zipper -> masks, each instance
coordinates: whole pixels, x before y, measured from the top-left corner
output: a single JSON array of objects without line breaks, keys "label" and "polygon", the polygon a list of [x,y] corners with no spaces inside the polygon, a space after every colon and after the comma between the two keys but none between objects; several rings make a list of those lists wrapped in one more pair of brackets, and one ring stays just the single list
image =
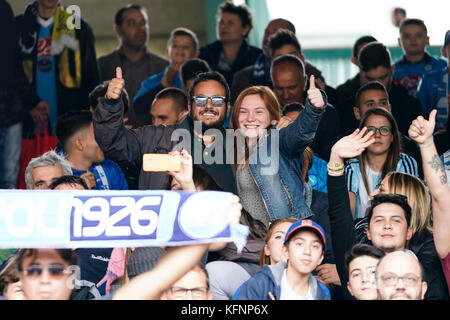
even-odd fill
[{"label": "zipper", "polygon": [[294,211],[293,208],[293,202],[290,194],[281,176],[279,174],[279,178],[282,186],[285,192],[285,193],[287,196],[289,202],[289,206],[291,213]]}]

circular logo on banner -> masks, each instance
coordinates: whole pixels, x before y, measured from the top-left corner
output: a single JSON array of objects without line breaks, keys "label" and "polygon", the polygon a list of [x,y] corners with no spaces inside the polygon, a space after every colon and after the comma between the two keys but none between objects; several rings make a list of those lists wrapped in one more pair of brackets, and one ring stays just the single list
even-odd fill
[{"label": "circular logo on banner", "polygon": [[208,238],[216,235],[223,231],[227,225],[227,217],[226,212],[230,205],[230,197],[233,195],[220,192],[206,191],[204,192],[196,193],[191,196],[185,201],[180,209],[179,220],[180,227],[186,235],[194,239]]},{"label": "circular logo on banner", "polygon": [[47,59],[40,59],[37,66],[38,66],[38,68],[39,72],[43,73],[47,73],[51,71],[52,67],[52,63],[51,60]]}]

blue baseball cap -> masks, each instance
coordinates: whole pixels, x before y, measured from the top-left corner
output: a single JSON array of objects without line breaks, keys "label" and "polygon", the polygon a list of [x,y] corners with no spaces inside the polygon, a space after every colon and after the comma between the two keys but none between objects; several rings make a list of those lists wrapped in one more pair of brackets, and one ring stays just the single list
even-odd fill
[{"label": "blue baseball cap", "polygon": [[308,230],[313,232],[317,234],[323,245],[323,249],[325,250],[326,240],[325,233],[323,229],[320,225],[313,221],[309,219],[303,219],[303,220],[293,223],[288,230],[285,236],[284,243],[285,243],[295,234],[299,231],[302,230]]},{"label": "blue baseball cap", "polygon": [[450,41],[450,30],[447,30],[446,35],[445,33],[444,46],[445,48],[446,46]]}]

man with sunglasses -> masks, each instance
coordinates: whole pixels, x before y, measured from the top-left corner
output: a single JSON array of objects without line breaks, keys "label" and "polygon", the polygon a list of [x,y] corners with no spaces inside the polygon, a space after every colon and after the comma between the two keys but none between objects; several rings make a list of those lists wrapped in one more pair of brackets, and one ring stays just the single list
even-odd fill
[{"label": "man with sunglasses", "polygon": [[200,164],[216,181],[223,190],[235,193],[235,183],[231,165],[227,162],[226,145],[226,135],[223,126],[230,109],[230,91],[227,83],[223,76],[216,72],[208,72],[199,74],[193,82],[188,95],[188,107],[191,114],[179,125],[158,126],[148,125],[138,128],[126,129],[122,123],[123,105],[120,97],[125,84],[121,69],[117,68],[115,78],[110,81],[105,98],[101,98],[93,116],[95,138],[107,157],[117,162],[126,160],[135,163],[140,170],[139,183],[139,189],[163,189],[166,181],[167,173],[144,172],[142,168],[142,156],[146,153],[167,153],[175,149],[185,149],[192,155],[194,164]]},{"label": "man with sunglasses", "polygon": [[78,258],[74,252],[70,249],[22,249],[18,251],[16,263],[22,285],[22,289],[26,300],[73,300],[98,298],[101,296],[93,283],[89,285],[89,290],[84,290],[84,286],[88,283],[83,281],[80,291],[75,287],[75,283]]}]

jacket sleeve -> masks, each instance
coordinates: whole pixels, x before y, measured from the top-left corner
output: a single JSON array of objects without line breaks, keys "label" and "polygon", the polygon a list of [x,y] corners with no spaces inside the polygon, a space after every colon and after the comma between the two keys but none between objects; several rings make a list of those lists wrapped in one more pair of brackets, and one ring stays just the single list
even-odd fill
[{"label": "jacket sleeve", "polygon": [[[123,104],[122,99],[113,100],[109,100],[105,98],[99,98],[99,102],[93,116],[94,130],[95,138],[100,147],[104,151],[106,157],[117,163],[124,162],[131,162],[135,164],[137,168],[141,168],[142,164],[142,154],[141,149],[142,141],[139,139],[136,131],[142,131],[145,127],[137,129],[131,130],[126,129],[123,124]],[[151,137],[146,138],[151,139]]]},{"label": "jacket sleeve", "polygon": [[255,276],[251,278],[239,287],[233,298],[235,300],[269,300],[268,292],[266,292],[261,284],[264,281],[258,281],[258,277]]},{"label": "jacket sleeve", "polygon": [[342,286],[343,294],[345,299],[352,299],[347,287],[348,277],[348,272],[345,263],[345,254],[353,245],[354,234],[353,221],[350,208],[350,204],[344,175],[335,177],[328,175],[327,180],[329,208],[328,211],[330,222],[332,238],[332,243],[337,269]]},{"label": "jacket sleeve", "polygon": [[330,151],[332,146],[335,139],[338,135],[340,131],[340,123],[339,116],[335,108],[331,105],[327,105],[324,113],[320,121],[313,141],[311,147],[318,156],[322,159],[328,160],[330,156]]},{"label": "jacket sleeve", "polygon": [[416,97],[420,100],[423,111],[425,117],[429,117],[428,116],[431,110],[435,107],[436,103],[435,99],[433,99],[433,94],[436,94],[432,87],[432,83],[431,78],[428,74],[424,74],[418,86]]},{"label": "jacket sleeve", "polygon": [[[302,155],[305,148],[311,144],[315,136],[321,117],[325,111],[326,107],[319,109],[313,107],[310,103],[308,99],[306,99],[305,107],[297,118],[293,123],[282,129],[279,131],[280,139],[280,151],[292,158]],[[327,102],[326,94],[322,91],[322,95],[326,106]]]},{"label": "jacket sleeve", "polygon": [[82,26],[84,35],[82,39],[81,47],[82,51],[82,91],[86,106],[89,106],[88,97],[91,91],[99,84],[100,80],[100,75],[98,62],[96,57],[95,42],[94,36],[91,27],[87,23],[83,23]]}]

